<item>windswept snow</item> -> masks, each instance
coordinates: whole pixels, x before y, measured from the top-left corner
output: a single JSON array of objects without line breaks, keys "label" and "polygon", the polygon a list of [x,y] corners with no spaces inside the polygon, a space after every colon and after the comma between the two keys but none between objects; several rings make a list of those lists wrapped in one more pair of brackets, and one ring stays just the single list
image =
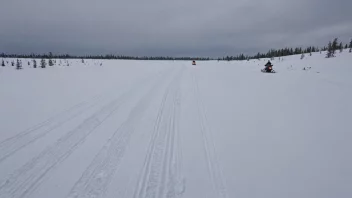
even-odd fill
[{"label": "windswept snow", "polygon": [[345,51],[330,59],[324,58],[325,54],[313,53],[312,57],[307,54],[302,61],[298,55],[272,60],[276,74],[268,74],[259,72],[268,59],[244,61],[215,61],[199,62],[193,67],[189,61],[162,61],[84,60],[69,60],[70,66],[56,66],[35,69],[27,65],[28,60],[22,59],[24,69],[18,70],[8,64],[0,69],[0,198],[51,198],[132,197],[136,198],[177,197],[191,198],[200,197],[228,198],[232,197],[311,198],[352,197],[352,145],[352,104],[352,77],[352,54]]}]

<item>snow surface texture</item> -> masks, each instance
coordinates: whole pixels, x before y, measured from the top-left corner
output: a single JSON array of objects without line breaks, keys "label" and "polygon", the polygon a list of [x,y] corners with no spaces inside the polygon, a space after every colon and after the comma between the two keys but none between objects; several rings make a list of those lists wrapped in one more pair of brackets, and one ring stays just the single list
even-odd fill
[{"label": "snow surface texture", "polygon": [[27,65],[28,60],[22,59],[23,69],[18,70],[8,64],[0,69],[0,198],[78,198],[107,197],[162,198],[166,197],[203,198],[264,198],[315,198],[352,197],[352,104],[352,65],[352,55],[346,51],[330,59],[324,58],[325,54],[314,53],[301,60],[299,55],[272,60],[276,74],[260,72],[267,60],[197,62],[197,66],[192,66],[190,61],[161,61],[85,60],[84,64],[79,60],[69,60],[70,66],[58,66],[35,69]]}]

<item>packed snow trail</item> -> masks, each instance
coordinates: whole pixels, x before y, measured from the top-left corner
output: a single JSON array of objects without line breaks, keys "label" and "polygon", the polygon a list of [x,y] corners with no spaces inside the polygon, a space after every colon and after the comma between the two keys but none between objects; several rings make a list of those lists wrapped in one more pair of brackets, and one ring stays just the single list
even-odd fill
[{"label": "packed snow trail", "polygon": [[107,119],[118,110],[120,106],[134,94],[137,90],[141,89],[142,85],[138,83],[136,87],[128,92],[111,101],[85,120],[75,128],[66,134],[53,145],[46,149],[37,156],[31,160],[22,167],[0,183],[0,197],[23,197],[32,192],[41,182],[44,176],[57,165],[64,160],[82,144],[87,136],[88,136]]},{"label": "packed snow trail", "polygon": [[156,81],[156,83],[145,95],[132,110],[126,121],[118,128],[103,148],[99,153],[80,179],[75,185],[71,191],[68,197],[72,198],[76,198],[80,197],[84,198],[89,197],[101,197],[104,193],[109,182],[114,175],[114,173],[119,163],[122,159],[126,148],[129,143],[130,138],[135,129],[135,128],[139,121],[143,116],[145,111],[153,97],[154,93],[159,90],[159,88],[163,83],[168,76],[163,76],[160,80]]},{"label": "packed snow trail", "polygon": [[57,115],[31,128],[24,131],[13,137],[7,139],[1,142],[0,143],[0,162],[4,160],[13,154],[17,151],[25,147],[35,141],[51,132],[55,129],[59,127],[66,122],[71,120],[79,115],[80,115],[97,104],[101,98],[101,96],[97,96],[87,101],[82,102],[68,109]]},{"label": "packed snow trail", "polygon": [[151,197],[176,197],[182,193],[184,188],[182,181],[179,180],[179,172],[178,161],[180,156],[179,153],[179,147],[177,139],[178,127],[178,109],[180,101],[180,94],[179,85],[181,77],[177,76],[167,89],[164,95],[160,106],[158,115],[155,122],[153,134],[147,153],[143,168],[140,175],[139,182],[134,194],[134,197]]},{"label": "packed snow trail", "polygon": [[213,141],[212,132],[208,124],[208,120],[204,109],[204,105],[201,98],[197,74],[198,73],[194,72],[192,74],[194,85],[194,94],[196,99],[199,119],[200,121],[202,137],[204,145],[204,150],[206,154],[209,175],[213,184],[214,189],[217,193],[217,197],[222,198],[227,198],[228,196],[226,186],[221,169],[218,163],[218,159]]},{"label": "packed snow trail", "polygon": [[69,60],[70,67],[55,66],[44,69],[25,68],[19,71],[11,67],[1,67],[0,79],[0,198],[114,198],[119,197],[132,198],[193,198],[197,197],[224,198],[236,197],[309,198],[352,197],[352,161],[350,157],[352,133],[352,124],[350,120],[352,113],[352,95],[348,88],[352,85],[350,64],[352,55],[344,52],[331,59],[325,59],[323,54],[315,53],[301,60],[299,55],[272,61],[277,74],[266,74],[259,71],[268,60],[232,61],[199,61],[195,67],[188,61],[132,61],[115,60],[103,61],[103,66],[94,66],[94,60],[86,60],[87,65],[78,64],[82,60]]}]

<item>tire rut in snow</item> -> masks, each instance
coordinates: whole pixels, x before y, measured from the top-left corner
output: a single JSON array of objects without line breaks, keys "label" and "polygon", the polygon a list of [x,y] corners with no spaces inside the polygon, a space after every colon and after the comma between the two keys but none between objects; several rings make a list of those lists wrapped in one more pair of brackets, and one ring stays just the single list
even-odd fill
[{"label": "tire rut in snow", "polygon": [[212,133],[210,128],[208,124],[208,120],[205,112],[204,105],[201,98],[200,93],[198,81],[196,74],[192,73],[193,82],[194,86],[194,94],[196,99],[199,119],[200,121],[202,138],[203,142],[204,150],[207,160],[207,164],[209,173],[214,189],[217,194],[218,198],[227,198],[228,195],[224,178],[221,170],[219,165],[219,161],[216,152],[215,146],[212,140]]},{"label": "tire rut in snow", "polygon": [[184,181],[181,177],[180,171],[181,167],[181,153],[179,141],[178,126],[179,118],[180,92],[179,83],[182,73],[170,84],[170,85],[163,97],[155,123],[152,138],[150,142],[146,157],[137,186],[134,193],[134,198],[141,198],[148,197],[152,198],[167,197],[179,197],[184,191]]},{"label": "tire rut in snow", "polygon": [[[0,197],[8,197],[15,198],[24,197],[30,194],[40,185],[44,178],[44,176],[60,163],[66,159],[76,149],[82,144],[89,135],[107,119],[117,111],[122,104],[128,100],[128,97],[148,83],[139,84],[139,83],[119,97],[113,100],[92,115],[75,128],[62,137],[53,145],[47,148],[37,156],[32,159],[16,171],[0,182]],[[154,79],[147,78],[142,82],[152,80]]]},{"label": "tire rut in snow", "polygon": [[34,142],[48,134],[52,131],[58,128],[64,124],[77,117],[96,105],[100,102],[101,96],[96,96],[90,100],[82,102],[45,121],[14,136],[5,140],[0,143],[0,163],[18,151]]},{"label": "tire rut in snow", "polygon": [[152,100],[155,93],[159,91],[160,87],[165,81],[167,76],[164,75],[160,80],[156,81],[156,84],[142,97],[138,103],[131,111],[126,121],[115,131],[113,135],[95,157],[93,161],[85,171],[80,179],[79,179],[71,190],[67,197],[72,198],[83,198],[102,197],[105,193],[108,186],[116,170],[121,162],[124,155],[126,149],[129,143],[130,139],[134,132],[136,127],[142,118],[149,105]]}]

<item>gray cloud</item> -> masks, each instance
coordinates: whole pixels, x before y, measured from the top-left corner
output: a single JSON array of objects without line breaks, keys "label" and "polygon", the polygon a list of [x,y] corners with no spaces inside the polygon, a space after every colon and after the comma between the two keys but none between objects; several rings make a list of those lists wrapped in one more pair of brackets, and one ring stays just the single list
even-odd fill
[{"label": "gray cloud", "polygon": [[155,0],[144,1],[140,0],[119,1],[109,0],[96,1],[92,0],[62,0],[58,1],[36,0],[2,0],[0,11],[0,51],[15,53],[42,53],[50,51],[57,53],[86,54],[102,54],[109,53],[131,55],[214,56],[234,55],[241,52],[253,54],[259,51],[266,51],[271,48],[314,45],[321,46],[334,37],[338,37],[346,43],[352,36],[352,14],[350,10],[352,2],[345,0],[330,1],[326,0],[297,0],[293,1],[281,0],[239,0],[235,1],[229,0],[212,1],[208,0],[179,0],[175,1]]}]

